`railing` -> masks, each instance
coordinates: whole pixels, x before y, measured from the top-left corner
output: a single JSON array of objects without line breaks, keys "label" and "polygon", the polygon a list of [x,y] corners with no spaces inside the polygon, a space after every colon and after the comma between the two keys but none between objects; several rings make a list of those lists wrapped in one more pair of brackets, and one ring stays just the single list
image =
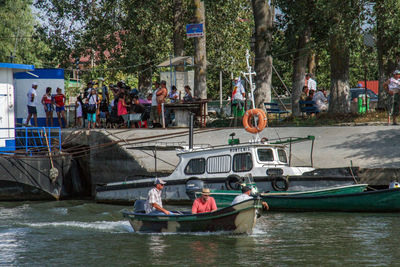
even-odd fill
[{"label": "railing", "polygon": [[0,128],[0,150],[0,154],[21,153],[29,155],[38,154],[44,154],[49,152],[61,151],[61,127],[17,127],[15,128]]}]

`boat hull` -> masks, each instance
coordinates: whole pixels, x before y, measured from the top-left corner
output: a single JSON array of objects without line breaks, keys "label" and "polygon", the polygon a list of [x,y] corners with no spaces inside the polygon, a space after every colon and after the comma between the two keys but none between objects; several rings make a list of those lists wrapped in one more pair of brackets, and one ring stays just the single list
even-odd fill
[{"label": "boat hull", "polygon": [[391,189],[339,195],[317,196],[270,196],[262,198],[269,204],[271,211],[327,211],[350,212],[400,212],[400,188],[395,188]]},{"label": "boat hull", "polygon": [[256,223],[257,215],[257,210],[262,207],[260,205],[260,200],[250,200],[212,212],[197,214],[189,214],[172,216],[162,215],[155,216],[142,213],[123,212],[124,217],[128,218],[133,228],[136,232],[157,233],[171,232],[174,233],[197,232],[217,232],[221,231],[239,234],[251,233]]},{"label": "boat hull", "polygon": [[[139,179],[134,181],[103,185],[98,185],[96,188],[96,201],[102,203],[132,204],[136,199],[146,199],[148,192],[153,186],[154,179],[147,181],[144,179]],[[300,176],[289,177],[289,190],[295,191],[316,190],[329,187],[349,185],[354,184],[354,178],[346,176],[338,177],[322,177]],[[191,201],[186,192],[186,185],[191,179],[175,179],[173,180],[166,178],[163,180],[167,181],[167,185],[163,191],[163,199],[168,202],[175,203],[187,203]],[[213,178],[201,179],[204,183],[204,187],[217,190],[226,189],[226,177],[219,178]],[[253,177],[260,192],[273,190],[271,186],[272,179],[265,177]]]},{"label": "boat hull", "polygon": [[[260,194],[264,202],[265,200],[269,205],[271,210],[274,210],[276,208],[274,204],[279,201],[270,201],[271,196],[281,196],[280,200],[281,199],[285,199],[285,197],[294,196],[316,196],[335,195],[356,193],[363,192],[366,188],[368,184],[355,184],[357,185],[352,185],[336,187],[328,188],[324,189],[307,191],[293,192],[285,191],[287,192],[281,192],[277,191],[265,193]],[[220,207],[229,206],[232,202],[235,197],[241,193],[240,191],[226,190],[212,190],[211,195],[215,199],[218,206]],[[196,197],[200,197],[200,192],[196,192]]]}]

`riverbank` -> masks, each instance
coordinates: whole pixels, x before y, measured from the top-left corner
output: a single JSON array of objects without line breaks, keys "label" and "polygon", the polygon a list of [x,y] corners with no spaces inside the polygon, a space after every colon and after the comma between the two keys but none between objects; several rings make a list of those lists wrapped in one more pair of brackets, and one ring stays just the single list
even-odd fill
[{"label": "riverbank", "polygon": [[[173,146],[183,146],[188,144],[188,129],[181,128],[175,129],[161,129],[125,129],[111,130],[101,129],[89,131],[85,130],[63,130],[65,149],[73,154],[73,159],[78,167],[75,177],[72,183],[70,195],[78,196],[83,194],[87,197],[94,197],[96,185],[114,182],[127,181],[144,176],[153,177],[156,171],[159,176],[166,175],[172,172],[180,160]],[[399,126],[330,126],[328,127],[270,127],[264,130],[259,136],[271,139],[283,139],[289,137],[305,137],[309,135],[315,135],[315,142],[313,148],[313,167],[318,168],[348,168],[352,166],[360,168],[355,173],[359,182],[382,188],[387,187],[390,182],[400,178],[400,152],[396,144],[400,142]],[[242,128],[204,128],[194,130],[194,144],[213,146],[227,143],[231,133],[235,133],[237,138],[243,143],[251,141],[254,137]],[[311,166],[311,142],[294,144],[291,148],[292,153],[291,164],[297,166]],[[159,147],[154,151],[154,146]]]}]

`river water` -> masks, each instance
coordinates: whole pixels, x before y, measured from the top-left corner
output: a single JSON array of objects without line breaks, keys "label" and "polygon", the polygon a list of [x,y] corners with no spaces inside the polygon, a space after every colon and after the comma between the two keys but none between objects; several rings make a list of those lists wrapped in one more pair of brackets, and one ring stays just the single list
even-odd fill
[{"label": "river water", "polygon": [[264,214],[258,221],[254,233],[250,235],[206,234],[135,234],[130,225],[121,215],[122,206],[98,204],[84,201],[61,201],[57,202],[30,202],[0,203],[0,266],[114,266],[129,265],[133,266],[156,265],[182,266],[194,265],[229,266],[244,265],[248,266],[337,265],[362,265],[375,266],[400,265],[399,243],[400,239],[400,214],[325,213],[281,213],[273,212]]}]

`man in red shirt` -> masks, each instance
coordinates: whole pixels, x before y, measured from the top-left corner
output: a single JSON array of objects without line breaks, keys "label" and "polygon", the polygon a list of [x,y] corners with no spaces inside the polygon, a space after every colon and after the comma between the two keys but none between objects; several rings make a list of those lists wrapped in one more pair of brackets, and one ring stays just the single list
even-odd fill
[{"label": "man in red shirt", "polygon": [[206,188],[203,188],[202,192],[202,196],[194,201],[192,208],[192,214],[203,213],[207,212],[211,212],[217,210],[217,208],[215,200],[213,197],[210,197],[210,189]]}]

